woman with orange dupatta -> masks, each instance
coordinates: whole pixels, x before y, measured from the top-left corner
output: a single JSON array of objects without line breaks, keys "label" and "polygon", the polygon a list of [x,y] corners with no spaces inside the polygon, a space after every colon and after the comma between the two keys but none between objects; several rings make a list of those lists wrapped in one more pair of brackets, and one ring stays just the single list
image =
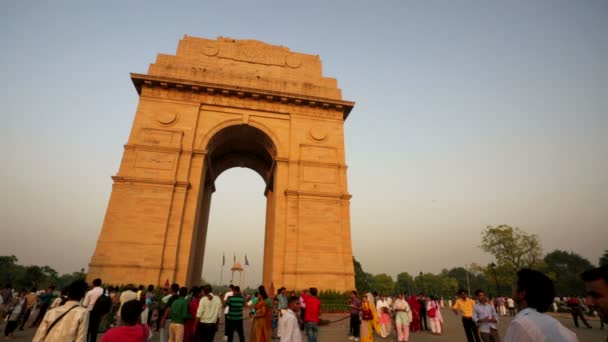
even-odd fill
[{"label": "woman with orange dupatta", "polygon": [[412,320],[410,324],[410,332],[415,332],[420,331],[421,327],[420,314],[420,310],[421,306],[420,303],[415,296],[411,295],[407,300],[411,310],[412,314]]},{"label": "woman with orange dupatta", "polygon": [[267,301],[268,297],[264,287],[260,285],[259,289],[258,300],[254,306],[255,312],[252,324],[250,341],[255,342],[271,342],[270,326],[270,322],[269,318],[271,314]]},{"label": "woman with orange dupatta", "polygon": [[374,330],[378,334],[380,334],[380,329],[378,321],[377,313],[375,308],[374,301],[373,297],[371,293],[366,293],[366,295],[362,297],[363,301],[362,302],[361,315],[360,342],[373,342],[374,338]]}]

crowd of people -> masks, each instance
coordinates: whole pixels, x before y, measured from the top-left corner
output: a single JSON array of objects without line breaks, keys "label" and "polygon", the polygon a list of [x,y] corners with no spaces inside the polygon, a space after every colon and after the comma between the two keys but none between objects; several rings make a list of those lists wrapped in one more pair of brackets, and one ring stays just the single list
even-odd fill
[{"label": "crowd of people", "polygon": [[[232,342],[236,334],[241,342],[245,341],[243,321],[248,316],[252,320],[249,340],[253,342],[268,342],[276,338],[283,342],[301,342],[304,335],[310,342],[318,342],[321,306],[316,287],[303,290],[297,295],[282,288],[269,296],[264,286],[260,286],[253,296],[244,295],[238,286],[233,286],[224,294],[215,294],[210,284],[189,289],[175,284],[156,292],[154,286],[127,286],[121,293],[117,287],[102,287],[101,279],[94,279],[91,289],[84,280],[77,280],[57,294],[51,285],[43,291],[16,291],[8,285],[0,289],[0,312],[6,339],[12,338],[17,329],[23,330],[31,318],[31,327],[37,328],[33,341],[96,341],[102,331],[101,342],[124,341],[144,341],[159,333],[161,342],[175,342],[212,341],[220,329],[220,321],[224,322],[223,339]],[[499,320],[508,315],[514,316],[504,337],[506,342],[547,341],[577,341],[576,335],[554,318],[544,313],[559,306],[568,307],[577,328],[579,319],[590,328],[582,312],[587,307],[598,311],[602,324],[608,320],[608,265],[582,273],[587,293],[584,303],[578,297],[556,298],[553,281],[541,272],[525,269],[519,271],[512,298],[489,299],[483,290],[475,290],[475,300],[463,289],[458,291],[458,298],[453,303],[434,296],[399,294],[393,297],[368,291],[361,296],[353,290],[347,303],[350,313],[349,340],[371,342],[376,336],[387,338],[394,333],[398,342],[409,341],[411,334],[426,330],[435,335],[442,335],[444,320],[442,309],[450,308],[461,316],[464,333],[468,342],[497,342],[501,340],[498,328]]]}]

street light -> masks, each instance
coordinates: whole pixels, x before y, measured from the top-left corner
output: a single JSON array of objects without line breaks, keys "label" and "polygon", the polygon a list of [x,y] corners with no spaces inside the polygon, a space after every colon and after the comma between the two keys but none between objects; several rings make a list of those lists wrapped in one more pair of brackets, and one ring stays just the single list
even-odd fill
[{"label": "street light", "polygon": [[499,289],[496,272],[497,265],[493,262],[490,265],[490,266],[492,270],[495,282],[496,288],[496,296],[499,296]]}]

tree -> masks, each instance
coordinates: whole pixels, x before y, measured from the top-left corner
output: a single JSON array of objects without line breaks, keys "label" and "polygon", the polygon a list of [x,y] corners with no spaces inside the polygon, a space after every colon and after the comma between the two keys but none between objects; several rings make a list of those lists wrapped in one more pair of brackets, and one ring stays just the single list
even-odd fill
[{"label": "tree", "polygon": [[418,290],[415,284],[414,279],[410,274],[406,272],[402,272],[397,275],[397,279],[394,286],[394,291],[397,293],[401,293],[406,292],[410,294],[418,292]]},{"label": "tree", "polygon": [[15,281],[17,277],[20,272],[19,268],[22,268],[22,266],[17,265],[18,260],[16,256],[12,255],[8,256],[0,256],[0,282],[3,286],[6,284],[11,283],[11,284]]},{"label": "tree", "polygon": [[373,290],[381,294],[388,295],[392,295],[394,290],[394,284],[393,280],[391,276],[383,273],[372,276]]},{"label": "tree", "polygon": [[494,278],[488,278],[483,270],[483,268],[475,264],[473,264],[466,269],[463,267],[457,267],[450,270],[449,271],[445,270],[442,273],[450,277],[454,278],[457,282],[452,290],[451,294],[456,294],[458,289],[464,289],[473,292],[477,289],[482,289],[489,291],[491,283],[490,280]]},{"label": "tree", "polygon": [[354,256],[353,257],[354,268],[355,274],[355,284],[356,288],[359,292],[368,291],[372,290],[373,284],[372,274],[368,273],[364,271],[361,264],[356,260]]},{"label": "tree", "polygon": [[599,266],[601,266],[608,265],[608,250],[605,250],[603,255],[600,257],[599,262]]},{"label": "tree", "polygon": [[522,268],[537,268],[542,263],[542,250],[538,236],[534,234],[529,234],[517,228],[513,228],[507,225],[500,225],[496,227],[488,226],[482,233],[482,243],[480,246],[483,251],[493,255],[496,259],[498,266],[505,266],[515,273]]},{"label": "tree", "polygon": [[564,296],[572,294],[580,294],[584,289],[584,283],[580,277],[580,274],[586,270],[593,267],[589,261],[576,253],[559,250],[555,250],[545,256],[544,260],[547,273],[555,280],[555,288],[557,295]]}]

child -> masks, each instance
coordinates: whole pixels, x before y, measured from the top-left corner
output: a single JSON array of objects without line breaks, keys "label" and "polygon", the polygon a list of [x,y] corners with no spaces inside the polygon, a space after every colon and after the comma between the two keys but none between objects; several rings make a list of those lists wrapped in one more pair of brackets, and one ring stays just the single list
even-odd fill
[{"label": "child", "polygon": [[272,335],[272,339],[279,338],[277,334],[278,330],[278,324],[280,312],[279,307],[279,301],[276,297],[273,302],[272,319],[272,328],[273,332]]}]

